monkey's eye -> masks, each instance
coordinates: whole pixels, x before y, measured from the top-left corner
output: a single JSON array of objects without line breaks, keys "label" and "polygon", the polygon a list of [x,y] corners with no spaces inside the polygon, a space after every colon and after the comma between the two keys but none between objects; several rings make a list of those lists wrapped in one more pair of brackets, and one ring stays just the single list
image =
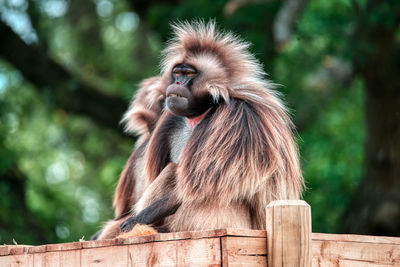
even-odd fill
[{"label": "monkey's eye", "polygon": [[181,73],[177,70],[174,70],[173,73],[175,76],[180,76]]},{"label": "monkey's eye", "polygon": [[190,71],[186,71],[188,72],[185,72],[185,75],[188,77],[192,77],[195,73]]}]

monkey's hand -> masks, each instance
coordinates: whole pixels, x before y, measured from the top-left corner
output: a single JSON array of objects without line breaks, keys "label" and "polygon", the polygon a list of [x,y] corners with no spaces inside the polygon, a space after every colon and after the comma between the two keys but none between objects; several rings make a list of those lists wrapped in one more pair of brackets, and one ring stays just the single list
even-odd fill
[{"label": "monkey's hand", "polygon": [[181,204],[181,203],[177,201],[172,193],[168,193],[162,197],[143,210],[135,216],[131,216],[121,223],[120,228],[123,232],[128,232],[137,224],[151,225],[175,213]]},{"label": "monkey's hand", "polygon": [[139,223],[137,219],[135,219],[137,218],[133,216],[128,218],[123,222],[121,223],[120,228],[122,232],[127,232],[131,230],[137,223]]},{"label": "monkey's hand", "polygon": [[157,230],[152,227],[148,225],[136,224],[132,230],[128,232],[124,232],[117,236],[117,238],[127,238],[132,237],[149,235],[153,235],[158,233]]}]

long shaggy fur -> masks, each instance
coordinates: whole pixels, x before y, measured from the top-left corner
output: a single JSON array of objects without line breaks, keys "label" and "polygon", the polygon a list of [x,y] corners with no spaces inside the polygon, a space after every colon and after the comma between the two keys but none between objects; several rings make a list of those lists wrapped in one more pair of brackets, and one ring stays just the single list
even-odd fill
[{"label": "long shaggy fur", "polygon": [[161,78],[157,76],[144,80],[140,85],[135,97],[128,110],[125,114],[121,122],[125,124],[125,128],[126,132],[135,134],[139,136],[136,146],[122,172],[115,192],[113,205],[115,212],[115,218],[118,219],[129,214],[135,202],[137,201],[148,182],[144,173],[144,156],[150,136],[157,122],[161,115],[165,98],[164,87],[162,83]]},{"label": "long shaggy fur", "polygon": [[157,76],[145,80],[141,83],[137,92],[127,112],[125,113],[121,122],[125,124],[125,129],[127,133],[135,134],[139,137],[136,143],[136,147],[129,158],[120,176],[117,187],[115,191],[113,204],[114,210],[114,220],[108,221],[96,235],[94,239],[104,239],[113,238],[121,234],[119,225],[126,217],[130,215],[132,208],[141,196],[144,190],[150,182],[146,178],[144,170],[145,165],[144,158],[151,134],[153,131],[157,122],[162,114],[165,97],[164,87],[161,81],[161,77]]},{"label": "long shaggy fur", "polygon": [[[260,64],[248,50],[249,45],[231,33],[217,32],[214,22],[205,23],[200,21],[190,23],[186,22],[173,25],[174,36],[164,51],[161,66],[161,76],[143,84],[143,90],[137,94],[136,99],[124,119],[128,130],[137,132],[143,135],[143,150],[136,150],[145,167],[140,172],[149,184],[135,208],[136,214],[151,203],[162,192],[163,184],[171,184],[171,181],[164,182],[161,173],[171,161],[171,135],[184,119],[162,108],[167,86],[172,83],[171,70],[176,64],[185,63],[195,66],[200,74],[189,88],[194,96],[209,94],[215,103],[213,107],[194,129],[182,151],[176,167],[173,194],[181,204],[175,214],[168,217],[163,223],[172,231],[196,230],[231,227],[259,229],[265,229],[265,207],[271,200],[300,198],[303,186],[303,180],[300,168],[298,150],[293,137],[293,127],[286,109],[272,83],[264,78],[265,74]],[[120,181],[114,204],[121,215],[132,203],[134,198],[130,198],[127,205],[119,203],[127,200],[132,187],[128,185],[128,191],[123,188],[126,181]],[[121,179],[131,176],[132,168],[138,171],[136,160],[133,155],[126,166]]]},{"label": "long shaggy fur", "polygon": [[[303,185],[297,147],[293,138],[293,127],[285,107],[273,89],[274,85],[265,79],[261,64],[247,51],[249,45],[230,33],[220,33],[216,31],[214,21],[207,24],[200,22],[173,25],[175,36],[165,50],[162,66],[163,74],[162,79],[168,80],[173,65],[184,62],[196,66],[201,74],[198,82],[193,84],[192,90],[207,90],[218,105],[197,125],[183,151],[177,170],[177,197],[185,204],[178,211],[183,212],[182,217],[189,218],[197,206],[216,205],[221,209],[244,202],[259,215],[257,220],[264,220],[264,206],[274,199],[296,199],[300,197]],[[147,172],[153,181],[166,162],[161,162],[159,157],[162,150],[162,142],[156,142],[161,139],[157,130],[152,138],[147,155]],[[193,230],[204,227],[204,218],[196,218],[198,225],[192,225],[181,221],[177,224],[170,220],[172,230]],[[264,228],[263,221],[253,222],[253,227]],[[155,165],[159,165],[157,170],[153,170]],[[188,224],[187,228],[181,225]]]}]

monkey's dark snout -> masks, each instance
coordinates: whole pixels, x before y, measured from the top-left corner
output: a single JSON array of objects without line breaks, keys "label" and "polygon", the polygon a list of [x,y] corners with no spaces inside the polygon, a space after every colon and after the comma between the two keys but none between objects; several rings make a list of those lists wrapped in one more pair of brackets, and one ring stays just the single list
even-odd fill
[{"label": "monkey's dark snout", "polygon": [[186,114],[187,110],[189,107],[191,94],[189,90],[186,86],[177,84],[178,82],[174,83],[176,84],[172,84],[167,88],[166,93],[167,97],[166,102],[167,107],[176,115],[183,116]]},{"label": "monkey's dark snout", "polygon": [[181,85],[178,81],[174,84],[172,84],[167,88],[166,93],[167,97],[169,97],[172,95],[174,95],[185,98],[189,98],[190,97],[190,93],[188,89],[185,86]]}]

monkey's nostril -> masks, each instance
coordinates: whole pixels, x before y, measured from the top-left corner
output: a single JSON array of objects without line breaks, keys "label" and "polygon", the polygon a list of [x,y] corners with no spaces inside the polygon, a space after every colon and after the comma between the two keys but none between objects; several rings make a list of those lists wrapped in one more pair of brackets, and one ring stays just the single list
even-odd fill
[{"label": "monkey's nostril", "polygon": [[180,85],[180,82],[178,81],[175,82],[177,83],[175,84]]}]

